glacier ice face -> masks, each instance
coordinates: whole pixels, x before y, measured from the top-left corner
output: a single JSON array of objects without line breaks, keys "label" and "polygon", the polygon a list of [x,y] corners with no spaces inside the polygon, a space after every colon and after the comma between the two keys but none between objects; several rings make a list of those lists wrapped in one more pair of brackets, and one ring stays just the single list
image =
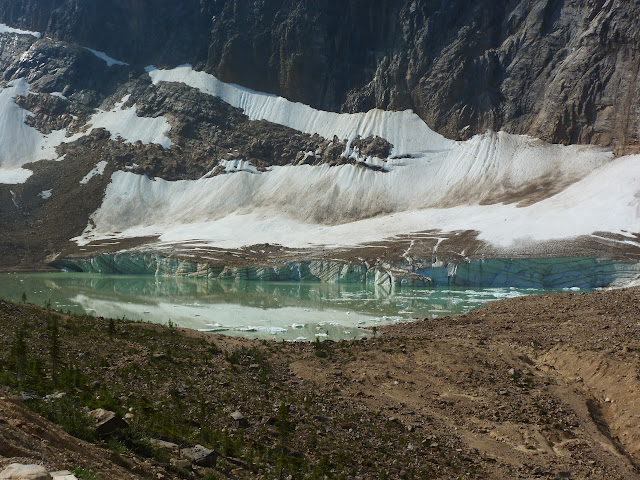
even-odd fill
[{"label": "glacier ice face", "polygon": [[335,261],[302,261],[288,262],[272,267],[243,267],[212,265],[167,257],[155,253],[123,252],[112,254],[104,254],[89,258],[72,258],[55,262],[57,267],[73,271],[110,274],[149,274],[159,276],[183,276],[241,281],[251,280],[268,281],[343,283],[366,283],[376,285],[381,288],[392,288],[397,285],[440,287],[471,287],[494,288],[510,287],[527,288],[565,288],[592,289],[617,284],[621,286],[632,285],[640,276],[640,262],[577,257],[515,259],[501,258],[451,263],[444,263],[438,266],[413,268],[407,264],[367,266],[363,263],[352,264]]}]

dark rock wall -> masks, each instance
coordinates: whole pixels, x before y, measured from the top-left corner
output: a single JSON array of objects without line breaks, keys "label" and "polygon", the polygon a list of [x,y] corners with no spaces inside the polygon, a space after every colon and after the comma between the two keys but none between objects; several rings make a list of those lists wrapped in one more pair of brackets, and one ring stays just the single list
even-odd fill
[{"label": "dark rock wall", "polygon": [[116,58],[142,65],[174,66],[188,61],[230,82],[273,93],[323,109],[339,111],[361,111],[376,107],[388,109],[413,109],[434,129],[451,138],[465,138],[488,128],[528,134],[561,143],[598,143],[617,147],[620,152],[633,151],[638,144],[640,89],[640,0],[247,0],[112,0],[106,3],[86,0],[3,0],[0,4],[0,22],[44,32],[49,36],[102,50]]}]

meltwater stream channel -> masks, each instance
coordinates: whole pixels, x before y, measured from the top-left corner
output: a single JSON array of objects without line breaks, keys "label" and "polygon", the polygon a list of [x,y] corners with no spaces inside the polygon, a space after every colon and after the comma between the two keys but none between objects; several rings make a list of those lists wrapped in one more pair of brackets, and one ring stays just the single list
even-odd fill
[{"label": "meltwater stream channel", "polygon": [[363,284],[336,284],[301,282],[222,281],[196,278],[64,273],[0,274],[0,298],[20,302],[24,292],[28,302],[43,306],[49,302],[54,309],[99,316],[123,318],[168,324],[236,336],[300,341],[354,339],[370,336],[372,332],[363,327],[409,321],[416,318],[437,317],[463,313],[497,299],[543,293],[551,290],[520,288],[424,288],[401,286],[390,289]]}]

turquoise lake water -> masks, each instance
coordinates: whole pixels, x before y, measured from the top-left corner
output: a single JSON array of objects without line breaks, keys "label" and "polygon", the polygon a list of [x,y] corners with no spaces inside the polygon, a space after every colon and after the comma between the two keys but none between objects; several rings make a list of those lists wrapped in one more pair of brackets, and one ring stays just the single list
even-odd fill
[{"label": "turquoise lake water", "polygon": [[351,339],[371,336],[364,327],[410,321],[417,318],[436,317],[463,313],[494,300],[546,292],[550,290],[519,288],[424,288],[402,286],[391,289],[362,284],[291,283],[248,281],[242,282],[176,277],[64,273],[0,274],[0,298],[19,302],[24,292],[28,302],[44,306],[49,300],[54,309],[100,316],[141,320],[164,324],[171,322],[175,325],[229,335],[282,340]]}]

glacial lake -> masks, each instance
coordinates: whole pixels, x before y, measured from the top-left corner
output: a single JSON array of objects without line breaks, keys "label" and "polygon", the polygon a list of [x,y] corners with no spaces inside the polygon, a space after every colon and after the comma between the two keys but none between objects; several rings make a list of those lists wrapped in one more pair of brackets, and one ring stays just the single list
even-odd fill
[{"label": "glacial lake", "polygon": [[355,339],[372,336],[364,327],[410,321],[417,318],[436,317],[463,313],[498,299],[544,293],[551,290],[520,288],[424,288],[403,286],[391,288],[360,284],[290,283],[255,281],[225,281],[180,277],[167,277],[73,273],[34,273],[30,274],[0,274],[0,298],[19,302],[24,292],[28,302],[43,306],[50,301],[53,309],[98,316],[123,318],[169,324],[228,335],[294,341]]}]

